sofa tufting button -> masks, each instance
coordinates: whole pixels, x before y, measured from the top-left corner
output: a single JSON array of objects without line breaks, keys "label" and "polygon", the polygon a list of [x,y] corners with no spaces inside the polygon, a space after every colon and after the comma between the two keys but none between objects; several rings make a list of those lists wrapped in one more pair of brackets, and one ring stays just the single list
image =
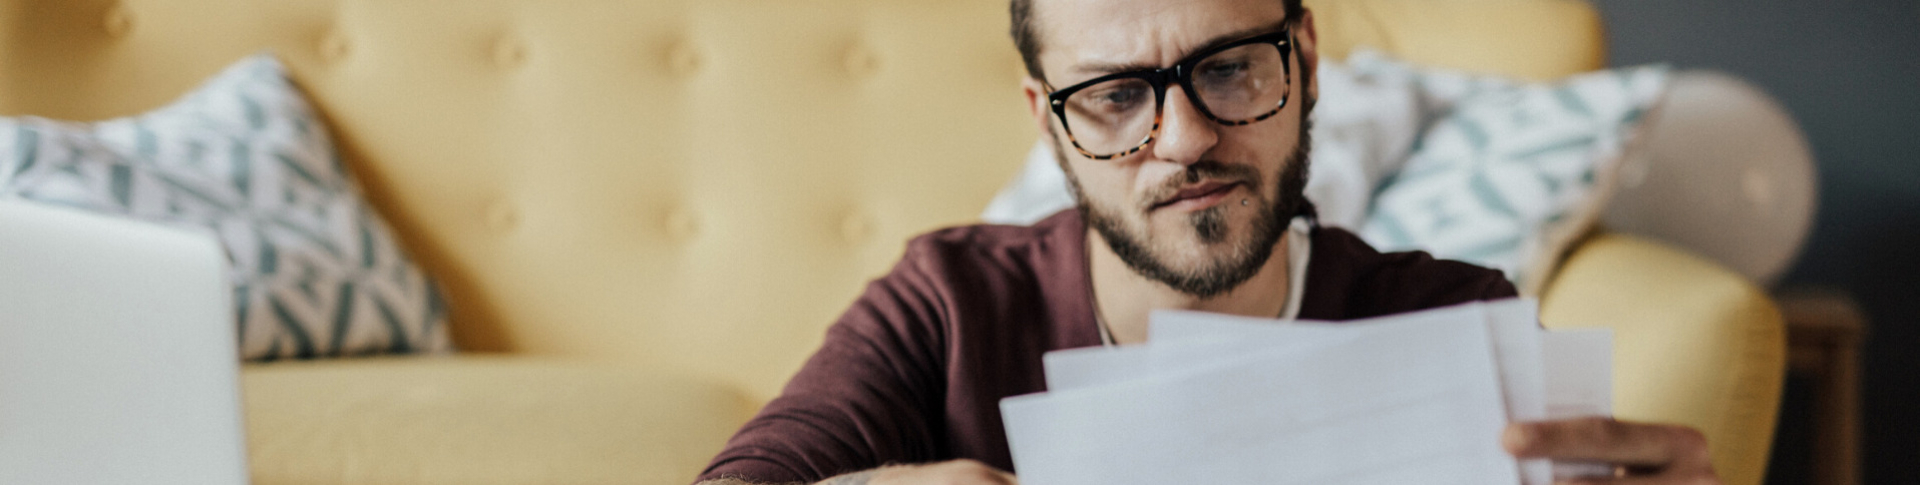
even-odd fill
[{"label": "sofa tufting button", "polygon": [[502,200],[493,203],[485,210],[484,220],[487,227],[499,233],[508,233],[517,228],[521,221],[519,211],[511,204],[506,201]]},{"label": "sofa tufting button", "polygon": [[524,44],[511,37],[503,37],[494,44],[493,59],[496,64],[503,68],[517,68],[526,62],[528,55],[527,49]]},{"label": "sofa tufting button", "polygon": [[860,45],[849,49],[843,60],[844,66],[850,74],[856,77],[865,77],[873,74],[879,69],[879,58],[870,50]]},{"label": "sofa tufting button", "polygon": [[841,235],[847,242],[856,244],[866,242],[872,235],[874,222],[868,217],[859,213],[854,213],[846,216],[841,222],[840,229]]},{"label": "sofa tufting button", "polygon": [[683,43],[674,46],[668,50],[666,60],[669,71],[677,75],[687,76],[692,74],[701,68],[702,60],[698,50],[688,44]]},{"label": "sofa tufting button", "polygon": [[669,211],[664,221],[665,230],[668,236],[673,239],[683,241],[693,238],[699,230],[699,224],[695,214],[683,209]]},{"label": "sofa tufting button", "polygon": [[123,5],[115,5],[107,10],[103,19],[102,27],[105,33],[112,37],[123,37],[130,33],[133,28],[134,24],[131,12]]},{"label": "sofa tufting button", "polygon": [[342,60],[350,53],[350,45],[346,38],[342,33],[335,31],[324,36],[321,40],[318,46],[318,51],[323,61],[330,62],[337,62]]}]

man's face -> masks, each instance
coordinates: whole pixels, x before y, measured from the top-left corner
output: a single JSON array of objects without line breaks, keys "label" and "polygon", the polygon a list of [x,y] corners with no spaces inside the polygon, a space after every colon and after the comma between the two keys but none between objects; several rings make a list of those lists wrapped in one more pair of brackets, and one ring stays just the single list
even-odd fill
[{"label": "man's face", "polygon": [[[1038,124],[1051,136],[1086,221],[1134,271],[1184,293],[1205,299],[1228,292],[1256,274],[1271,256],[1290,219],[1304,206],[1305,158],[1308,147],[1306,116],[1312,102],[1313,32],[1309,16],[1294,26],[1290,100],[1281,112],[1265,120],[1241,126],[1224,126],[1203,116],[1178,85],[1168,87],[1155,140],[1137,153],[1109,160],[1094,160],[1080,154],[1068,141],[1065,130],[1046,103],[1047,88],[1030,79],[1026,90]],[[1035,0],[1033,14],[1041,45],[1039,60],[1049,85],[1059,89],[1114,72],[1171,66],[1197,51],[1224,42],[1275,31],[1285,25],[1286,12],[1279,0]]]}]

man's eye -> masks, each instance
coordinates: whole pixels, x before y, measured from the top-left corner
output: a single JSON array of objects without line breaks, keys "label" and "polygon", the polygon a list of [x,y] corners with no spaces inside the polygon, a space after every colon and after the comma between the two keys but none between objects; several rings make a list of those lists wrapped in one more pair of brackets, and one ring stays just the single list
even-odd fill
[{"label": "man's eye", "polygon": [[1144,95],[1139,88],[1122,88],[1104,89],[1090,94],[1089,99],[1095,107],[1106,110],[1119,110],[1128,108],[1140,103]]},{"label": "man's eye", "polygon": [[1225,62],[1221,63],[1211,64],[1201,70],[1200,75],[1207,80],[1212,81],[1232,79],[1248,71],[1248,63],[1244,62]]}]

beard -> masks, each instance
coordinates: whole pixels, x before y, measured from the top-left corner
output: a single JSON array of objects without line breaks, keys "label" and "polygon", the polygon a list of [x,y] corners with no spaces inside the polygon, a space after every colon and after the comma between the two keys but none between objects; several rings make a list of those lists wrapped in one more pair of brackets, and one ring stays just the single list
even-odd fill
[{"label": "beard", "polygon": [[1188,165],[1186,172],[1151,190],[1135,210],[1143,215],[1152,209],[1153,201],[1163,200],[1186,185],[1205,180],[1239,183],[1252,190],[1271,186],[1271,191],[1256,194],[1259,204],[1251,222],[1244,231],[1232,231],[1226,214],[1231,204],[1221,204],[1189,214],[1185,221],[1208,254],[1197,266],[1183,269],[1171,264],[1163,253],[1172,249],[1155,245],[1146,227],[1131,227],[1118,210],[1089,201],[1060,150],[1055,150],[1059,162],[1067,174],[1077,210],[1087,224],[1102,236],[1111,250],[1133,271],[1182,293],[1205,300],[1225,294],[1252,278],[1269,260],[1294,217],[1302,214],[1308,205],[1304,193],[1308,175],[1307,158],[1311,146],[1309,113],[1313,104],[1309,101],[1301,110],[1299,142],[1276,177],[1267,182],[1254,167],[1204,160]]}]

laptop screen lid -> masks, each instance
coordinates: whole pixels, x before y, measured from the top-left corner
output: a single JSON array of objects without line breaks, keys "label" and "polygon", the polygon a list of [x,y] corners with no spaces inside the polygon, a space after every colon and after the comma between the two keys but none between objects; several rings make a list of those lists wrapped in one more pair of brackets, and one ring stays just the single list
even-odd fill
[{"label": "laptop screen lid", "polygon": [[243,484],[247,482],[244,439],[237,382],[238,355],[224,255],[216,239],[207,234],[19,201],[0,200],[0,484]]}]

